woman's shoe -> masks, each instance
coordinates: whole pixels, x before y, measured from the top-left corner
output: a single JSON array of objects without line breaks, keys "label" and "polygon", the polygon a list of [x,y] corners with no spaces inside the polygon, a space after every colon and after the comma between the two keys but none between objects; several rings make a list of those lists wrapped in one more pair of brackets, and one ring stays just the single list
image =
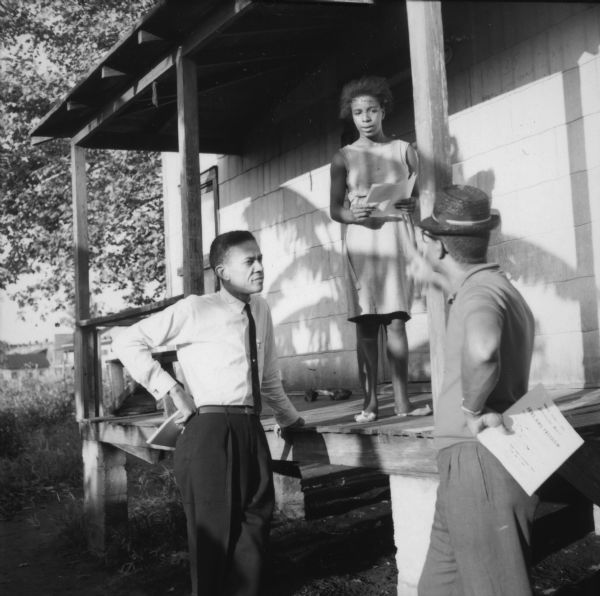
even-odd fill
[{"label": "woman's shoe", "polygon": [[409,417],[427,416],[433,414],[432,408],[427,403],[425,406],[411,410],[407,412],[396,414],[399,417]]},{"label": "woman's shoe", "polygon": [[371,412],[361,411],[361,413],[354,416],[355,421],[358,423],[366,423],[373,422],[377,420],[377,414],[373,412]]}]

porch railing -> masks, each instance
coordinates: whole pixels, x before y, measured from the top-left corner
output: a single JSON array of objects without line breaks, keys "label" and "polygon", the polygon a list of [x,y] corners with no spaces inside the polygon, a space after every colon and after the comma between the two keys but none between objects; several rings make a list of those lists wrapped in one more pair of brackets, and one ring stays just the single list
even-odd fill
[{"label": "porch railing", "polygon": [[[118,400],[125,390],[125,371],[119,360],[115,358],[108,360],[106,370],[109,379],[102,379],[104,374],[101,350],[101,335],[112,327],[128,326],[177,302],[182,296],[176,296],[161,301],[135,308],[130,308],[113,314],[80,320],[76,325],[74,350],[75,362],[75,396],[77,421],[82,421],[103,417],[112,417],[119,404]],[[153,350],[153,355],[169,372],[174,373],[173,365],[177,360],[175,349],[169,347],[163,347]],[[165,414],[170,413],[171,408],[168,401],[165,408]]]}]

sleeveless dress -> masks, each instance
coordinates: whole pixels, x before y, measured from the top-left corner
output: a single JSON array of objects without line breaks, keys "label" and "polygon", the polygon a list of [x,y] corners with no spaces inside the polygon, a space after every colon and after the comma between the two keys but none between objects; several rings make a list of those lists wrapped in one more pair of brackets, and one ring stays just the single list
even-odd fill
[{"label": "sleeveless dress", "polygon": [[[405,245],[410,241],[402,222],[387,222],[379,229],[373,230],[364,226],[351,224],[343,227],[343,242],[345,258],[345,280],[348,308],[348,319],[352,321],[363,315],[388,315],[400,311],[410,317],[413,289],[411,280],[406,273]],[[400,140],[394,140],[387,143],[375,144],[370,147],[347,145],[340,150],[346,163],[347,175],[347,203],[351,204],[365,198],[372,184],[399,182],[408,178],[410,173],[406,158],[408,143]]]}]

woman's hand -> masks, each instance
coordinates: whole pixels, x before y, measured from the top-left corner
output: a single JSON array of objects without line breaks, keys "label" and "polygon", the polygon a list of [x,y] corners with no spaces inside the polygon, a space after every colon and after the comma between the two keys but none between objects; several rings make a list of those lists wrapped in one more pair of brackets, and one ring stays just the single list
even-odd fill
[{"label": "woman's hand", "polygon": [[367,227],[374,230],[380,229],[385,224],[385,220],[381,218],[375,218],[371,217],[371,214],[376,207],[376,205],[358,202],[355,202],[349,206],[354,220],[353,223]]},{"label": "woman's hand", "polygon": [[369,204],[360,202],[355,202],[350,205],[350,209],[354,218],[354,223],[359,224],[363,224],[366,220],[370,219],[371,214],[375,207]]},{"label": "woman's hand", "polygon": [[408,198],[401,199],[394,201],[394,207],[399,211],[404,214],[408,215],[412,215],[414,213],[416,204],[416,200],[413,196]]}]

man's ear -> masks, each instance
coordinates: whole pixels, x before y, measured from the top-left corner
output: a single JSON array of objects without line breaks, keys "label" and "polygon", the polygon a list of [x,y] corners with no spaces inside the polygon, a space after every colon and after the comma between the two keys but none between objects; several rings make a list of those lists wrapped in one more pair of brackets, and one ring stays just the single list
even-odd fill
[{"label": "man's ear", "polygon": [[228,277],[226,273],[225,266],[221,263],[215,267],[215,273],[219,279],[223,281],[227,281]]},{"label": "man's ear", "polygon": [[384,119],[386,114],[385,109],[386,108],[382,108],[381,110],[382,116],[382,120]]},{"label": "man's ear", "polygon": [[448,251],[443,241],[444,240],[438,239],[436,241],[436,246],[439,250],[438,255],[438,259],[441,260],[448,254]]}]

